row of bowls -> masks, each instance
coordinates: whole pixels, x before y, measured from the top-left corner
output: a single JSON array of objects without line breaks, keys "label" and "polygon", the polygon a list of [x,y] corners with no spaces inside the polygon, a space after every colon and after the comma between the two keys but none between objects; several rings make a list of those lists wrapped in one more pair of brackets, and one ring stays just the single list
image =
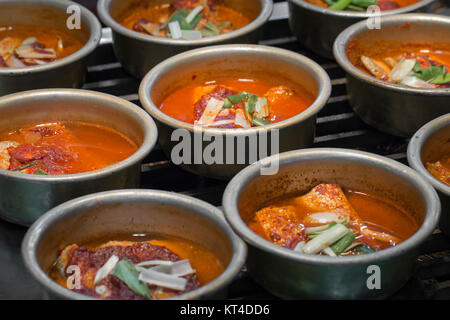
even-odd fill
[{"label": "row of bowls", "polygon": [[[450,89],[419,89],[393,84],[376,79],[362,72],[349,61],[345,52],[350,40],[357,39],[367,42],[393,39],[412,42],[441,41],[450,33],[450,18],[442,16],[424,15],[401,15],[406,12],[423,11],[428,12],[438,5],[438,0],[422,0],[412,5],[398,9],[381,12],[381,30],[367,28],[366,19],[370,15],[363,13],[331,10],[313,5],[303,0],[290,0],[289,5],[289,18],[291,29],[301,43],[314,52],[327,57],[334,56],[339,64],[347,73],[346,85],[350,104],[363,121],[380,130],[398,136],[409,137],[423,125],[429,121],[449,111],[447,101],[450,96]],[[262,27],[268,20],[272,12],[273,5],[271,0],[253,0],[252,8],[259,8],[259,14],[255,13],[256,18],[248,25],[231,33],[193,41],[169,39],[142,34],[125,28],[115,20],[118,14],[135,0],[99,0],[98,5],[98,12],[101,19],[112,31],[114,52],[124,69],[138,78],[142,78],[155,66],[168,58],[191,49],[220,44],[237,43],[257,43]],[[80,87],[84,80],[89,55],[98,46],[101,36],[101,25],[91,12],[80,6],[83,26],[80,30],[72,30],[72,35],[85,40],[86,44],[82,49],[70,56],[50,64],[23,68],[0,68],[0,95],[32,89],[63,87]],[[60,29],[67,17],[65,10],[72,2],[49,0],[44,1],[30,0],[21,0],[14,3],[0,0],[2,14],[0,20],[2,24],[17,23],[17,16],[27,22],[31,21],[46,26]],[[236,1],[231,0],[227,5],[236,6]],[[411,116],[404,118],[405,109]],[[433,106],[423,109],[423,104]],[[47,19],[50,13],[53,19]],[[171,121],[165,121],[170,127]],[[167,71],[159,69],[162,74]],[[153,116],[158,115],[155,109]]]},{"label": "row of bowls", "polygon": [[[436,191],[418,172],[394,160],[364,152],[341,149],[306,149],[281,154],[258,162],[246,168],[231,180],[224,193],[223,204],[226,222],[218,209],[202,201],[175,193],[147,190],[126,190],[97,193],[72,200],[54,208],[37,220],[28,231],[22,243],[22,254],[27,269],[52,298],[83,299],[87,297],[62,287],[51,279],[47,274],[60,250],[73,243],[84,244],[100,239],[111,239],[118,234],[160,234],[180,237],[201,244],[207,249],[215,253],[226,267],[225,271],[216,279],[196,290],[175,298],[180,299],[207,298],[224,298],[229,283],[237,276],[245,262],[249,274],[263,287],[281,298],[329,299],[384,298],[394,293],[406,283],[411,276],[422,245],[433,232],[439,219],[441,207]],[[299,254],[291,250],[278,246],[260,237],[247,227],[245,222],[258,208],[283,195],[305,193],[321,181],[336,183],[344,187],[371,192],[398,203],[409,211],[420,226],[414,235],[397,246],[371,254],[341,258]],[[260,176],[261,167],[272,161],[279,161],[280,170],[275,176]],[[374,265],[381,273],[379,290],[371,290],[367,283]]]},{"label": "row of bowls", "polygon": [[[148,115],[133,104],[112,96],[82,90],[41,90],[15,94],[0,99],[0,127],[4,128],[42,119],[46,121],[75,120],[100,123],[120,131],[135,141],[140,147],[136,153],[125,161],[98,171],[60,177],[31,177],[12,172],[0,171],[0,186],[3,191],[0,209],[4,218],[17,223],[28,225],[44,212],[60,203],[65,202],[40,218],[30,229],[23,243],[23,254],[27,267],[37,280],[54,296],[69,298],[86,298],[61,287],[48,278],[45,272],[53,262],[57,251],[70,243],[82,243],[117,232],[146,233],[158,230],[170,235],[182,235],[190,240],[203,243],[208,249],[216,251],[228,267],[220,277],[204,287],[178,298],[221,297],[221,292],[239,271],[246,258],[246,248],[221,217],[217,209],[198,200],[164,192],[136,190],[115,191],[94,194],[66,202],[81,195],[106,190],[131,188],[139,186],[140,163],[156,144],[158,130],[161,145],[168,154],[171,149],[169,138],[173,130],[180,127],[192,131],[192,127],[163,115],[157,107],[163,93],[170,91],[170,84],[182,81],[190,73],[182,74],[174,70],[212,71],[213,66],[222,71],[244,64],[250,74],[263,66],[288,77],[301,78],[317,98],[313,105],[305,112],[284,122],[256,130],[280,129],[280,152],[301,148],[311,145],[314,134],[316,116],[330,95],[330,81],[325,72],[311,60],[288,51],[260,46],[223,46],[199,49],[176,56],[158,65],[142,81],[140,93],[142,104],[157,121],[156,125]],[[250,273],[265,288],[282,297],[337,298],[366,298],[381,297],[391,294],[405,283],[409,277],[420,246],[432,232],[439,218],[440,208],[436,192],[418,173],[394,161],[362,152],[334,149],[310,150],[287,152],[280,156],[280,170],[277,175],[263,177],[258,175],[261,166],[267,164],[270,158],[246,168],[231,181],[224,196],[225,215],[232,228],[249,246],[247,265]],[[297,255],[257,237],[242,221],[260,205],[285,193],[305,192],[319,181],[333,181],[345,187],[363,190],[382,190],[384,197],[406,204],[421,226],[415,235],[397,247],[366,256],[338,259]],[[191,171],[205,175],[232,176],[243,167],[212,166],[186,167]],[[373,292],[366,287],[367,266],[376,264],[383,269],[382,290]],[[419,21],[435,20],[448,29],[448,22],[443,18],[423,16],[411,16]],[[425,145],[434,138],[435,134],[420,140]],[[414,157],[422,160],[421,146]],[[209,129],[212,133],[226,134],[218,129]],[[98,6],[115,1],[100,1]],[[236,135],[244,134],[242,130],[236,130]],[[17,80],[29,75],[23,74]]]}]

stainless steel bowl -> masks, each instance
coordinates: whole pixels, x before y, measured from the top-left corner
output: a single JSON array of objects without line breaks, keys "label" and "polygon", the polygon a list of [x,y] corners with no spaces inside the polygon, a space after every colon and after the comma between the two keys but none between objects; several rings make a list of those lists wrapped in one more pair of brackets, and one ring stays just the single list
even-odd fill
[{"label": "stainless steel bowl", "polygon": [[140,165],[142,160],[153,148],[157,139],[157,130],[154,122],[149,115],[135,105],[127,101],[107,94],[75,89],[50,89],[23,92],[10,95],[0,98],[0,132],[6,132],[31,124],[56,121],[82,121],[105,125],[122,133],[134,141],[140,147],[135,153],[123,161],[112,165],[100,170],[82,173],[57,176],[38,176],[0,169],[0,217],[16,224],[29,225],[44,213],[59,204],[85,194],[108,190],[138,187],[140,182]]},{"label": "stainless steel bowl", "polygon": [[[117,16],[132,3],[138,2],[141,0],[99,0],[97,9],[100,17],[104,24],[112,29],[114,51],[118,59],[126,70],[136,77],[141,78],[153,67],[162,61],[170,57],[191,49],[219,44],[234,43],[257,43],[259,37],[260,29],[269,18],[272,12],[273,6],[272,0],[225,0],[225,5],[240,11],[250,13],[255,19],[248,25],[235,31],[225,34],[217,36],[204,38],[199,40],[178,40],[142,34],[126,28],[116,21]],[[174,0],[161,0],[154,3],[169,3],[174,2]]]},{"label": "stainless steel bowl", "polygon": [[334,44],[334,54],[338,63],[347,73],[347,89],[350,104],[362,120],[380,130],[394,135],[408,137],[412,135],[424,124],[439,116],[450,112],[450,88],[445,89],[427,89],[413,88],[376,79],[355,67],[349,60],[346,54],[346,49],[350,41],[355,39],[362,44],[369,44],[373,41],[380,40],[392,40],[412,42],[448,42],[450,38],[450,18],[444,16],[424,14],[407,14],[382,18],[381,30],[368,30],[364,21],[351,26],[341,33]]},{"label": "stainless steel bowl", "polygon": [[[289,0],[289,22],[292,32],[296,37],[300,43],[321,56],[332,59],[333,55],[332,50],[334,41],[341,32],[348,27],[362,20],[366,20],[370,15],[364,12],[341,11],[333,10],[315,5],[304,0]],[[413,5],[393,10],[379,12],[381,16],[395,15],[415,11],[432,12],[435,6],[438,5],[438,1],[432,0],[421,0]]]},{"label": "stainless steel bowl", "polygon": [[437,161],[444,156],[450,154],[450,112],[428,123],[417,132],[415,134],[410,141],[407,154],[409,165],[414,169],[431,184],[437,190],[441,201],[442,211],[439,226],[442,232],[450,236],[450,187],[439,181],[428,172],[424,165],[424,163]]},{"label": "stainless steel bowl", "polygon": [[[249,155],[255,155],[253,147],[258,146],[267,150],[269,155],[279,152],[269,153],[275,149],[271,142],[272,138],[278,146],[280,152],[312,146],[315,132],[317,114],[323,107],[330,96],[331,86],[329,78],[325,71],[317,64],[304,56],[286,50],[270,47],[251,45],[226,45],[198,49],[181,54],[167,60],[152,69],[142,81],[139,92],[140,100],[143,106],[156,120],[160,134],[159,142],[166,155],[172,159],[172,152],[175,146],[180,143],[176,140],[177,129],[184,129],[189,134],[189,138],[192,143],[192,158],[190,162],[181,164],[183,168],[196,174],[219,178],[230,178],[250,163],[254,162]],[[161,111],[159,107],[163,99],[169,94],[181,86],[197,81],[203,83],[217,77],[234,77],[238,76],[242,78],[267,77],[267,75],[274,79],[291,83],[297,87],[302,87],[313,94],[316,98],[312,105],[305,111],[289,119],[270,125],[245,129],[221,129],[200,127],[174,119]],[[210,141],[203,141],[200,147],[194,146],[196,132],[226,141],[227,137],[235,142],[244,139],[245,143],[244,147],[235,151],[231,151],[225,147],[221,150],[223,154],[222,163],[215,163],[207,164],[203,162],[196,164],[193,157],[197,154],[203,154]],[[237,158],[238,154],[245,155],[245,163],[240,164]],[[273,130],[279,133],[279,138],[274,134],[269,131]],[[239,143],[234,143],[236,149]],[[260,153],[259,158],[265,158]],[[227,161],[229,155],[232,161]],[[253,142],[249,137],[254,137]]]},{"label": "stainless steel bowl", "polygon": [[215,253],[226,268],[218,278],[196,290],[174,297],[178,299],[224,298],[227,286],[240,271],[246,257],[246,245],[233,232],[224,219],[220,210],[213,206],[197,199],[170,192],[147,190],[122,190],[95,194],[76,199],[58,206],[41,217],[28,231],[22,243],[22,254],[26,268],[31,274],[53,298],[76,299],[93,299],[64,288],[52,280],[47,274],[61,249],[73,243],[81,244],[102,239],[112,239],[116,235],[155,234],[167,236],[173,236],[194,242]]},{"label": "stainless steel bowl", "polygon": [[[34,89],[57,88],[77,88],[82,86],[87,69],[87,62],[89,54],[97,47],[101,37],[101,26],[97,18],[87,9],[71,1],[47,0],[18,0],[14,1],[6,0],[0,0],[0,25],[6,26],[13,24],[31,24],[53,28],[72,35],[85,43],[84,47],[68,57],[43,65],[18,68],[0,68],[0,96],[16,92]],[[67,30],[66,21],[69,17],[65,10],[72,5],[80,7],[81,21],[81,30]]]},{"label": "stainless steel bowl", "polygon": [[[362,299],[387,297],[406,283],[410,276],[421,245],[433,231],[439,219],[440,209],[439,199],[434,189],[415,171],[400,163],[383,157],[364,152],[341,149],[330,149],[324,148],[288,152],[280,155],[278,159],[274,156],[252,165],[240,172],[229,184],[224,192],[223,203],[226,218],[234,230],[248,245],[247,268],[253,278],[261,285],[274,294],[286,298],[333,299]],[[306,193],[312,188],[321,182],[336,183],[345,188],[376,194],[394,201],[411,213],[420,225],[419,230],[411,237],[397,246],[371,254],[338,258],[326,256],[302,254],[274,244],[257,235],[245,223],[255,212],[281,196]],[[280,170],[275,176],[260,176],[261,167],[271,161],[279,161]],[[380,289],[369,289],[367,283],[371,283],[370,276],[375,275],[368,266],[379,266]]]}]

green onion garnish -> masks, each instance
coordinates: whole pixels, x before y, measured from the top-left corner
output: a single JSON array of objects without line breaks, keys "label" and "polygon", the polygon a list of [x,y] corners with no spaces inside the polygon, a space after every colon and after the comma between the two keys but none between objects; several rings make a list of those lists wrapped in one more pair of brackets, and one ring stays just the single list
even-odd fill
[{"label": "green onion garnish", "polygon": [[363,245],[358,247],[357,246],[356,251],[358,251],[365,254],[372,253],[376,252],[369,246],[367,245]]},{"label": "green onion garnish", "polygon": [[329,9],[336,10],[343,10],[353,1],[351,0],[339,0],[329,7]]},{"label": "green onion garnish", "polygon": [[115,276],[125,283],[133,292],[146,298],[151,299],[152,297],[151,292],[148,286],[139,279],[139,273],[136,269],[133,263],[132,263],[126,258],[118,262],[111,274]]},{"label": "green onion garnish", "polygon": [[259,118],[253,118],[251,121],[251,123],[257,126],[262,126],[266,125],[271,124],[271,122],[267,120]]},{"label": "green onion garnish", "polygon": [[33,174],[37,175],[49,175],[47,172],[41,169],[40,169]]},{"label": "green onion garnish", "polygon": [[185,19],[186,19],[187,23],[191,24],[191,23],[196,17],[203,9],[203,6],[200,5],[195,8],[187,15]]},{"label": "green onion garnish", "polygon": [[28,164],[14,170],[15,171],[21,171],[23,170],[39,164],[41,163],[39,162],[34,162],[29,164]]},{"label": "green onion garnish", "polygon": [[355,234],[351,231],[349,231],[345,236],[330,246],[333,251],[338,255],[339,255],[342,253],[351,245],[355,238]]}]

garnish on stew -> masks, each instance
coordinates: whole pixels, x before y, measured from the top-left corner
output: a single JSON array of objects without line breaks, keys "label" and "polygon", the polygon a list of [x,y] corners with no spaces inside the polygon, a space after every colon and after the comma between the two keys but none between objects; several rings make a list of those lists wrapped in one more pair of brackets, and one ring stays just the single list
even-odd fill
[{"label": "garnish on stew", "polygon": [[16,68],[39,65],[43,65],[65,57],[73,53],[82,47],[82,43],[77,39],[71,36],[55,30],[38,26],[24,25],[17,25],[0,28],[0,66],[5,68],[10,67]]},{"label": "garnish on stew", "polygon": [[15,130],[11,132],[0,133],[0,169],[15,171],[35,175],[57,175],[78,173],[100,169],[117,162],[124,160],[137,150],[135,143],[115,130],[103,126],[79,122],[62,122],[58,123],[36,125]]},{"label": "garnish on stew", "polygon": [[349,190],[344,192],[339,185],[322,183],[316,186],[307,194],[292,198],[276,200],[273,204],[258,211],[248,222],[249,227],[255,232],[266,239],[276,244],[302,253],[335,256],[357,255],[369,253],[394,246],[411,236],[418,229],[417,224],[413,218],[401,208],[389,201],[370,194]]},{"label": "garnish on stew", "polygon": [[447,155],[435,162],[427,162],[426,165],[427,170],[437,179],[448,186],[450,186],[450,155]]},{"label": "garnish on stew", "polygon": [[125,18],[119,20],[121,24],[135,31],[155,36],[164,37],[175,39],[196,40],[201,38],[214,36],[230,32],[242,27],[250,23],[250,19],[243,14],[232,9],[222,5],[221,1],[203,0],[177,0],[171,4],[167,4],[150,6],[134,6],[124,14]]},{"label": "garnish on stew", "polygon": [[[101,245],[87,246],[70,245],[62,250],[49,274],[59,284],[81,294],[104,299],[123,299],[138,300],[170,298],[196,289],[216,278],[223,270],[223,266],[214,255],[199,245],[180,239],[163,239],[137,242],[133,241],[110,241]],[[69,280],[72,268],[77,266],[81,278],[77,287]],[[193,269],[191,263],[195,263],[199,270]],[[183,260],[180,255],[185,257]]]},{"label": "garnish on stew", "polygon": [[450,47],[444,43],[440,44],[436,43],[403,43],[396,41],[388,41],[384,40],[374,41],[370,47],[365,44],[360,44],[358,40],[354,40],[349,43],[346,52],[351,62],[360,69],[370,74],[378,79],[393,83],[416,88],[450,88]]},{"label": "garnish on stew", "polygon": [[160,105],[160,109],[167,114],[179,120],[200,126],[219,128],[247,128],[272,124],[292,117],[300,113],[309,107],[314,100],[314,96],[301,87],[296,86],[294,90],[284,85],[279,85],[278,81],[271,81],[255,79],[227,79],[211,81],[197,85],[190,85],[180,88],[169,95]]},{"label": "garnish on stew", "polygon": [[420,0],[304,0],[316,5],[334,10],[342,10],[360,12],[365,12],[369,6],[378,6],[380,9],[380,11],[392,10],[407,6],[415,3]]}]

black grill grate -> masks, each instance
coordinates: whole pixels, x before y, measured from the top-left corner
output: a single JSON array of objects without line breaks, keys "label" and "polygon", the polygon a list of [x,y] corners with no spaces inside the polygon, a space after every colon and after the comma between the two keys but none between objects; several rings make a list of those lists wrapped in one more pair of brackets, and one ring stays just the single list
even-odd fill
[{"label": "black grill grate", "polygon": [[[376,153],[406,163],[406,149],[408,140],[387,135],[365,125],[353,112],[348,102],[345,85],[345,72],[333,61],[317,57],[299,44],[290,32],[287,21],[287,6],[285,2],[276,2],[274,13],[270,21],[263,29],[263,40],[260,44],[285,48],[305,55],[319,63],[327,72],[332,80],[333,87],[331,97],[324,109],[320,112],[317,121],[317,130],[314,147],[335,147],[356,149]],[[423,247],[422,256],[418,259],[414,276],[392,299],[450,299],[450,239],[439,233],[431,235]],[[221,200],[226,182],[212,179],[202,178],[186,172],[172,165],[158,146],[146,159],[142,167],[142,188],[158,189],[172,191],[196,197],[217,206],[221,205]],[[23,277],[24,270],[20,257],[20,245],[25,229],[0,221],[0,266],[3,271],[0,275],[0,299],[46,298],[47,297],[28,275]],[[85,89],[94,90],[115,95],[140,105],[137,94],[140,81],[133,78],[125,72],[117,61],[112,50],[110,31],[104,28],[104,35],[100,46],[92,57]],[[244,268],[236,280],[229,286],[228,299],[268,299],[275,298],[250,279]]]}]

